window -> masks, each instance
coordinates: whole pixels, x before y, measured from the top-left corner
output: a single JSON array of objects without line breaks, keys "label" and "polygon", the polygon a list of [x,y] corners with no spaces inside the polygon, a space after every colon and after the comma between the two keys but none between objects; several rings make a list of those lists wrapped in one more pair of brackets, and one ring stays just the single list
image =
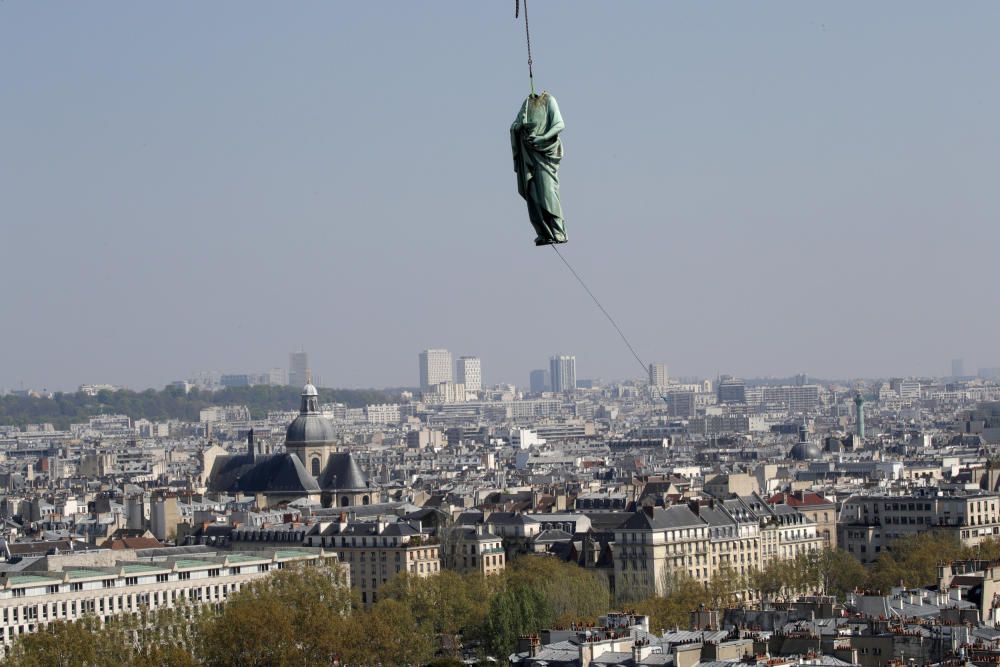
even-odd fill
[{"label": "window", "polygon": [[163,583],[168,581],[169,575],[165,573],[161,573],[156,575],[156,582],[159,583]]},{"label": "window", "polygon": [[178,579],[183,581],[190,580],[191,576],[191,574],[188,570],[183,572],[179,572],[178,575]]},{"label": "window", "polygon": [[102,581],[102,587],[105,588],[111,588],[115,586],[115,580],[113,579],[106,579]]},{"label": "window", "polygon": [[74,592],[83,590],[83,584],[80,582],[71,582],[70,585],[70,591]]},{"label": "window", "polygon": [[138,584],[138,577],[127,577],[126,576],[125,581],[126,586],[133,586]]}]

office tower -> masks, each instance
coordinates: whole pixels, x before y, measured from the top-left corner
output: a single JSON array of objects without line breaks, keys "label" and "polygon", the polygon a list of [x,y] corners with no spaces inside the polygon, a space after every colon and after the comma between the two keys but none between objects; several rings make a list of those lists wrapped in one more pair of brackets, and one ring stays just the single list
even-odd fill
[{"label": "office tower", "polygon": [[288,384],[285,370],[279,367],[275,367],[270,369],[267,375],[267,384],[274,386],[283,386]]},{"label": "office tower", "polygon": [[456,382],[460,384],[464,384],[467,392],[478,392],[482,390],[482,371],[480,358],[468,356],[461,356],[457,363],[457,373]]},{"label": "office tower", "polygon": [[419,377],[421,390],[427,391],[443,382],[453,382],[452,361],[451,353],[447,350],[441,349],[429,349],[419,353]]},{"label": "office tower", "polygon": [[965,376],[964,365],[964,359],[953,359],[951,362],[951,373],[952,377],[959,378]]},{"label": "office tower", "polygon": [[575,391],[576,387],[576,376],[575,357],[571,356],[559,355],[550,358],[550,378],[552,391],[557,392]]},{"label": "office tower", "polygon": [[305,351],[291,352],[289,358],[289,363],[288,384],[293,387],[300,388],[304,387],[309,381],[309,372],[308,355]]},{"label": "office tower", "polygon": [[745,385],[743,380],[726,375],[719,378],[717,398],[720,403],[746,403],[746,396]]},{"label": "office tower", "polygon": [[545,369],[538,369],[530,371],[530,393],[537,394],[552,390],[551,389],[549,371]]},{"label": "office tower", "polygon": [[666,388],[668,384],[667,364],[659,363],[651,363],[648,368],[649,376],[649,384],[654,387],[659,388]]}]

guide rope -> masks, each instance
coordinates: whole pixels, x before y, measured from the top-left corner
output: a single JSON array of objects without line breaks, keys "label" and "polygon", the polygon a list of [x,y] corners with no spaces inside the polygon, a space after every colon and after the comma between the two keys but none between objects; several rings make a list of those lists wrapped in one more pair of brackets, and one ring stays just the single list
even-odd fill
[{"label": "guide rope", "polygon": [[[608,311],[601,303],[576,271],[570,264],[559,250],[557,245],[553,244],[551,246],[556,253],[572,274],[612,325],[615,329],[635,359],[643,370],[643,376],[649,372],[649,368],[639,355],[623,331]],[[667,402],[666,398],[662,393],[658,392],[660,398]]]},{"label": "guide rope", "polygon": [[[535,91],[533,83],[533,62],[531,49],[530,32],[529,26],[527,0],[523,0],[524,4],[525,26],[528,61],[529,77],[531,90],[531,94],[535,96]],[[520,0],[515,0],[515,19],[517,19],[519,15]]]}]

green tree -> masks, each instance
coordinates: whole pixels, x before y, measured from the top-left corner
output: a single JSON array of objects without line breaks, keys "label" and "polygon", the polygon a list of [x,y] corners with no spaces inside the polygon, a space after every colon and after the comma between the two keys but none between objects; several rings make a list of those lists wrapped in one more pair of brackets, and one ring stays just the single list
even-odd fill
[{"label": "green tree", "polygon": [[693,578],[685,571],[668,571],[662,580],[663,596],[653,596],[640,601],[634,605],[637,612],[650,617],[650,628],[657,630],[688,626],[690,622],[690,614],[701,606],[710,604],[709,593],[703,585]]},{"label": "green tree", "polygon": [[590,621],[595,617],[608,611],[612,603],[610,591],[606,581],[590,570],[546,556],[523,556],[508,567],[504,575],[504,582],[508,585],[523,585],[540,591],[546,602],[547,613],[540,621],[546,628],[554,625],[566,627],[572,621]]},{"label": "green tree", "polygon": [[758,592],[762,599],[766,601],[773,600],[785,590],[793,576],[789,564],[784,560],[773,559],[762,568],[754,569],[748,577],[751,588]]},{"label": "green tree", "polygon": [[448,645],[457,648],[463,636],[473,632],[482,625],[487,613],[490,597],[489,581],[479,573],[460,574],[446,570],[433,577],[417,577],[405,573],[395,576],[380,592],[381,598],[395,600],[406,606],[415,623],[436,635],[449,638]]},{"label": "green tree", "polygon": [[343,663],[350,665],[379,665],[391,667],[426,663],[434,657],[435,643],[427,628],[418,626],[406,604],[394,599],[382,599],[367,612],[356,612],[346,622],[342,646],[338,653]]},{"label": "green tree", "polygon": [[551,612],[547,607],[544,595],[539,589],[530,587],[522,583],[508,585],[494,595],[490,602],[489,612],[483,624],[480,636],[484,646],[489,655],[503,659],[513,651],[518,637],[523,634],[536,632],[548,624],[544,622],[551,616]]},{"label": "green tree", "polygon": [[901,585],[912,587],[926,586],[937,581],[939,563],[960,558],[967,553],[962,547],[956,536],[952,533],[931,530],[894,541],[888,551],[882,552],[871,569],[868,583],[869,587],[887,593],[892,587]]},{"label": "green tree", "polygon": [[[101,649],[96,639],[99,628],[94,618],[85,618],[73,623],[59,621],[51,623],[32,634],[20,635],[15,642],[5,663],[11,667],[62,667],[99,665],[108,656],[100,655]],[[112,660],[106,663],[113,666],[125,664],[119,660]]]},{"label": "green tree", "polygon": [[302,567],[289,568],[249,584],[227,602],[221,614],[207,622],[203,630],[201,650],[206,664],[214,667],[306,665],[331,663],[336,656],[344,652],[348,638],[346,630],[353,599],[340,568]]},{"label": "green tree", "polygon": [[847,594],[852,592],[857,588],[864,587],[868,573],[858,560],[845,551],[827,548],[820,552],[818,560],[818,569],[823,591],[827,594],[834,595],[843,600]]}]

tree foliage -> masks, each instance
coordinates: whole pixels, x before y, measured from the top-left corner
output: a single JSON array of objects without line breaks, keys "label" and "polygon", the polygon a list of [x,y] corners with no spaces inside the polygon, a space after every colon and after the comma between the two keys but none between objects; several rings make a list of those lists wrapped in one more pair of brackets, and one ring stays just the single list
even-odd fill
[{"label": "tree foliage", "polygon": [[[80,392],[70,393],[56,392],[52,399],[10,395],[0,396],[0,425],[22,426],[35,423],[52,423],[57,429],[66,429],[72,423],[86,422],[88,418],[101,414],[124,414],[133,419],[145,418],[155,421],[174,419],[186,421],[198,421],[201,408],[228,405],[246,405],[254,418],[264,418],[270,411],[293,410],[298,409],[300,388],[279,386],[260,385],[251,387],[232,387],[213,392],[195,389],[187,393],[180,389],[169,387],[159,391],[151,389],[139,392],[128,390],[115,391],[103,390],[92,396]],[[319,389],[320,402],[339,402],[351,407],[362,407],[368,404],[394,401],[391,391],[370,390],[325,389]]]},{"label": "tree foliage", "polygon": [[575,621],[592,621],[595,617],[608,611],[611,601],[609,588],[603,580],[593,572],[551,557],[535,556],[523,556],[513,562],[495,583],[496,591],[491,599],[479,636],[490,655],[505,657],[512,651],[519,635],[550,627],[565,627]]},{"label": "tree foliage", "polygon": [[650,616],[650,629],[664,629],[688,626],[691,612],[703,605],[708,605],[710,594],[706,588],[683,570],[664,574],[664,596],[652,596],[633,605],[638,613]]}]

